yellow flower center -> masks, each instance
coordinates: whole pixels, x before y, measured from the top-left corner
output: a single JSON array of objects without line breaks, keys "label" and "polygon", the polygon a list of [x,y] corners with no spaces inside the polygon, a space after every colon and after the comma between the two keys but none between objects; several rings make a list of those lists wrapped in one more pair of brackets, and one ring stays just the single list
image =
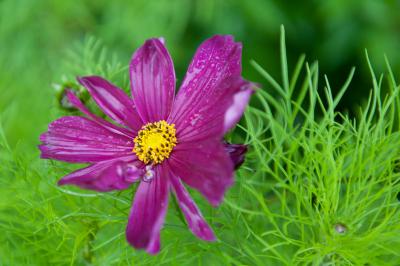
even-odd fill
[{"label": "yellow flower center", "polygon": [[134,140],[134,146],[133,151],[141,161],[147,164],[151,163],[156,164],[160,163],[169,157],[170,153],[177,144],[175,124],[168,124],[166,121],[162,120],[154,123],[149,123],[143,126]]}]

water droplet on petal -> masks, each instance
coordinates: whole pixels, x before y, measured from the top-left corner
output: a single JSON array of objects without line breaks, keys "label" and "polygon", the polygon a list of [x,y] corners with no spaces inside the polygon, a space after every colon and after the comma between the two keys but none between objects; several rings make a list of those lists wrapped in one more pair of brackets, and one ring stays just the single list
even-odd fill
[{"label": "water droplet on petal", "polygon": [[197,122],[202,119],[202,115],[200,114],[197,114],[193,115],[193,116],[190,122],[191,125],[194,126],[198,123]]},{"label": "water droplet on petal", "polygon": [[151,165],[147,165],[146,168],[146,170],[142,178],[143,181],[146,182],[151,182],[154,177],[155,174],[152,166]]},{"label": "water droplet on petal", "polygon": [[139,178],[142,171],[143,173],[143,170],[138,168],[134,165],[133,164],[129,164],[125,166],[124,173],[124,177],[125,181],[130,182],[134,182],[138,180],[138,176]]},{"label": "water droplet on petal", "polygon": [[116,171],[118,176],[123,176],[124,174],[124,169],[122,164],[118,164],[116,167]]}]

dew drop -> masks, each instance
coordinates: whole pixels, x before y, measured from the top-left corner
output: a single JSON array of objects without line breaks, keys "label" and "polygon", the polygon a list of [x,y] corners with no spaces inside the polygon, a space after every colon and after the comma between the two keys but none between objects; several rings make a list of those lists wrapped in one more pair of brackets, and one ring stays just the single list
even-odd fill
[{"label": "dew drop", "polygon": [[151,165],[147,165],[149,166],[146,166],[146,170],[142,178],[143,181],[146,182],[151,182],[154,177],[154,171],[152,166]]},{"label": "dew drop", "polygon": [[120,164],[118,164],[116,168],[117,172],[118,177],[119,176],[123,176],[124,174],[124,170],[122,165]]},{"label": "dew drop", "polygon": [[199,121],[202,117],[202,115],[200,114],[195,114],[191,120],[190,123],[192,126],[195,126]]},{"label": "dew drop", "polygon": [[341,223],[336,223],[338,224],[335,224],[334,228],[337,233],[342,234],[346,233],[348,229],[347,229],[346,225],[345,225]]},{"label": "dew drop", "polygon": [[134,175],[138,173],[138,171],[141,171],[134,165],[127,165],[125,170],[125,174],[128,175]]}]

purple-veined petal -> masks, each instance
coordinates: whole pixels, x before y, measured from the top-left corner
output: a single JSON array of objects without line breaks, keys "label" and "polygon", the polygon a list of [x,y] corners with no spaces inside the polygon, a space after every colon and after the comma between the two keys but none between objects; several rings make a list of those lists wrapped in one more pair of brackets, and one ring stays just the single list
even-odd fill
[{"label": "purple-veined petal", "polygon": [[127,240],[131,245],[137,249],[144,249],[151,254],[157,254],[160,248],[160,231],[163,225],[167,209],[169,189],[169,184],[168,175],[165,175],[164,166],[162,165],[157,165],[154,169],[154,177],[149,181],[141,181],[141,182],[135,194],[132,208],[130,213],[126,231]]},{"label": "purple-veined petal", "polygon": [[[247,103],[236,102],[240,100],[245,100],[247,94],[240,92],[247,91],[251,83],[246,81],[241,78],[241,43],[234,43],[232,36],[215,36],[202,44],[197,51],[189,68],[177,96],[170,116],[167,121],[175,124],[177,129],[177,134],[180,141],[191,141],[203,139],[210,137],[221,137],[232,126],[232,122],[237,122]],[[226,115],[228,110],[230,110],[229,115]]]},{"label": "purple-veined petal", "polygon": [[95,122],[111,132],[128,137],[133,139],[136,135],[131,131],[125,128],[119,127],[113,124],[102,118],[95,115],[89,111],[74,93],[70,90],[68,90],[67,93],[67,97],[71,104]]},{"label": "purple-veined petal", "polygon": [[102,192],[127,189],[133,182],[138,181],[143,174],[143,168],[138,168],[137,160],[134,155],[130,155],[130,156],[99,162],[82,169],[76,171],[63,177],[58,183],[60,185],[75,185],[81,188],[93,190]]},{"label": "purple-veined petal", "polygon": [[171,110],[175,91],[175,74],[172,60],[162,41],[158,39],[150,39],[145,42],[143,46],[138,49],[133,56],[130,65],[130,74],[132,97],[138,112],[145,123],[154,122],[161,120],[166,120]]},{"label": "purple-veined petal", "polygon": [[39,137],[43,144],[39,146],[41,153],[41,158],[50,159],[54,159],[68,162],[87,163],[93,163],[128,155],[133,155],[133,142],[131,138],[111,132],[100,125],[84,117],[74,116],[66,116],[49,123],[48,130]]},{"label": "purple-veined petal", "polygon": [[86,77],[78,78],[78,81],[85,87],[86,87],[93,98],[98,105],[104,112],[107,115],[112,119],[118,123],[126,126],[132,129],[136,132],[142,127],[143,123],[137,113],[132,100],[126,95],[124,91],[102,78],[97,76],[90,76]]},{"label": "purple-veined petal", "polygon": [[[184,114],[179,116],[180,120],[175,120],[171,117],[168,122],[176,124],[178,142],[184,142],[201,141],[210,138],[222,138],[228,128],[228,123],[226,123],[226,113],[231,107],[235,105],[234,100],[234,96],[242,91],[243,88],[249,87],[249,82],[245,81],[240,77],[225,79],[224,81],[219,84],[217,89],[212,90],[212,94],[200,98],[198,102],[193,102],[191,107],[187,107],[191,110],[180,110]],[[229,127],[233,119],[229,119]],[[192,101],[188,98],[188,102]],[[235,114],[235,119],[238,118]]]},{"label": "purple-veined petal", "polygon": [[178,178],[172,175],[170,175],[171,184],[179,205],[184,215],[187,222],[188,226],[193,233],[195,235],[201,239],[208,241],[213,241],[216,239],[212,230],[203,217],[200,211],[195,203],[184,186]]},{"label": "purple-veined petal", "polygon": [[222,143],[218,140],[208,140],[208,141],[184,143],[179,143],[174,149],[168,161],[171,167],[170,168],[175,176],[181,179],[190,186],[196,189],[205,196],[208,201],[214,206],[219,205],[223,199],[224,193],[233,183],[233,173],[234,167],[232,162]]},{"label": "purple-veined petal", "polygon": [[245,159],[245,155],[247,151],[247,145],[239,144],[232,144],[225,142],[224,144],[225,150],[229,155],[233,164],[234,164],[235,170],[239,168],[243,163]]}]

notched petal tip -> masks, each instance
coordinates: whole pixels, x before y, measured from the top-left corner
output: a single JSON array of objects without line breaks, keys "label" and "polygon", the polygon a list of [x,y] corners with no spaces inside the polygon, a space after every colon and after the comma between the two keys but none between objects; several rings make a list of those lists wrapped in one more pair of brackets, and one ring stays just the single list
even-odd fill
[{"label": "notched petal tip", "polygon": [[212,199],[208,198],[207,199],[212,207],[215,208],[219,207],[222,203],[223,203],[226,192],[230,189],[229,188],[233,186],[234,182],[234,179],[232,174],[231,182],[225,184],[224,190],[225,190],[221,196],[217,196],[217,197]]},{"label": "notched petal tip", "polygon": [[137,113],[132,100],[126,95],[124,91],[109,81],[99,76],[87,76],[85,77],[77,77],[78,81],[86,88],[96,103],[103,111],[106,115],[119,124],[123,125],[135,131],[139,130],[143,123],[140,119]]},{"label": "notched petal tip", "polygon": [[80,85],[86,88],[94,81],[97,81],[97,79],[101,79],[101,77],[93,75],[91,76],[76,76],[76,79]]},{"label": "notched petal tip", "polygon": [[46,139],[46,135],[47,137],[48,132],[46,132],[41,134],[40,133],[39,140],[39,141],[44,142]]},{"label": "notched petal tip", "polygon": [[76,79],[82,86],[86,87],[86,83],[87,84],[94,82],[101,82],[105,81],[102,77],[95,75],[90,75],[86,76],[76,76]]},{"label": "notched petal tip", "polygon": [[214,42],[218,42],[229,43],[242,44],[239,42],[235,42],[234,37],[233,35],[228,35],[230,34],[225,35],[217,34],[204,41],[205,42],[211,41]]},{"label": "notched petal tip", "polygon": [[141,47],[136,50],[133,54],[131,59],[130,68],[132,69],[133,66],[142,62],[139,61],[144,58],[145,59],[149,59],[149,57],[154,56],[155,53],[159,55],[160,56],[164,57],[163,59],[168,61],[171,60],[167,48],[165,46],[165,40],[162,36],[158,38],[151,38],[146,40]]},{"label": "notched petal tip", "polygon": [[166,120],[171,110],[175,91],[175,73],[172,59],[163,41],[157,38],[147,40],[140,48],[136,50],[132,57],[129,67],[131,86],[131,92],[133,100],[138,112],[144,123],[147,123],[162,120]]},{"label": "notched petal tip", "polygon": [[[226,131],[231,128],[241,115],[240,110],[241,106],[237,104],[233,104],[233,97],[239,92],[246,89],[246,83],[241,77],[241,52],[242,44],[234,42],[233,36],[228,35],[215,35],[201,44],[197,50],[189,67],[184,80],[174,103],[174,107],[169,120],[175,123],[182,140],[189,141],[211,137],[218,135],[222,136]],[[232,105],[232,107],[225,120],[225,113]],[[247,93],[242,93],[245,95],[240,98],[247,97]],[[240,102],[241,98],[236,100]]]},{"label": "notched petal tip", "polygon": [[165,38],[163,37],[158,37],[157,39],[164,45],[165,45]]},{"label": "notched petal tip", "polygon": [[64,179],[61,179],[57,181],[57,185],[60,186],[68,185],[69,184],[68,180]]},{"label": "notched petal tip", "polygon": [[152,254],[156,254],[160,248],[160,231],[163,226],[168,204],[169,181],[166,176],[161,176],[164,172],[161,165],[155,168],[156,177],[150,182],[140,182],[139,186],[135,194],[126,229],[126,238],[129,244],[136,249],[143,249]]},{"label": "notched petal tip", "polygon": [[244,80],[240,78],[239,81],[233,83],[237,83],[238,88],[237,92],[233,96],[232,103],[226,111],[224,119],[224,132],[226,132],[233,128],[239,121],[243,114],[250,100],[251,95],[255,92],[254,89],[254,83]]},{"label": "notched petal tip", "polygon": [[208,241],[215,241],[216,239],[213,231],[206,221],[203,217],[201,212],[180,180],[171,174],[170,178],[174,193],[178,202],[180,208],[185,217],[188,226],[194,235],[203,240]]},{"label": "notched petal tip", "polygon": [[106,120],[93,114],[89,110],[74,93],[73,91],[69,90],[66,93],[68,99],[71,104],[92,120],[101,126],[110,131],[114,133],[120,134],[130,138],[132,138],[135,136],[131,130],[121,127],[117,126]]},{"label": "notched petal tip", "polygon": [[145,249],[148,254],[153,255],[157,255],[160,251],[160,237],[159,235],[153,239],[154,240],[150,242],[146,249]]},{"label": "notched petal tip", "polygon": [[217,238],[213,232],[212,231],[208,233],[201,238],[203,240],[209,242],[216,242],[217,240]]},{"label": "notched petal tip", "polygon": [[[40,151],[40,159],[51,159],[51,157],[48,153],[49,149],[47,145],[45,144],[41,144],[39,145],[38,146],[38,147]],[[43,140],[40,141],[44,142]]]},{"label": "notched petal tip", "polygon": [[49,158],[74,163],[95,163],[127,155],[132,155],[132,149],[131,138],[110,132],[110,131],[97,123],[87,118],[78,116],[64,116],[52,122],[48,125],[48,131],[41,135],[40,139],[42,142],[38,149],[41,151],[41,157],[45,159]]},{"label": "notched petal tip", "polygon": [[83,107],[83,104],[79,98],[78,97],[73,90],[67,89],[66,92],[66,96],[68,100],[76,109],[80,110],[79,106],[82,105]]},{"label": "notched petal tip", "polygon": [[205,46],[209,45],[215,48],[216,49],[224,49],[228,51],[229,51],[228,54],[230,58],[235,58],[239,59],[239,64],[241,64],[241,58],[242,50],[243,46],[241,42],[235,42],[234,37],[231,35],[216,35],[203,42],[202,46],[205,45]]}]

